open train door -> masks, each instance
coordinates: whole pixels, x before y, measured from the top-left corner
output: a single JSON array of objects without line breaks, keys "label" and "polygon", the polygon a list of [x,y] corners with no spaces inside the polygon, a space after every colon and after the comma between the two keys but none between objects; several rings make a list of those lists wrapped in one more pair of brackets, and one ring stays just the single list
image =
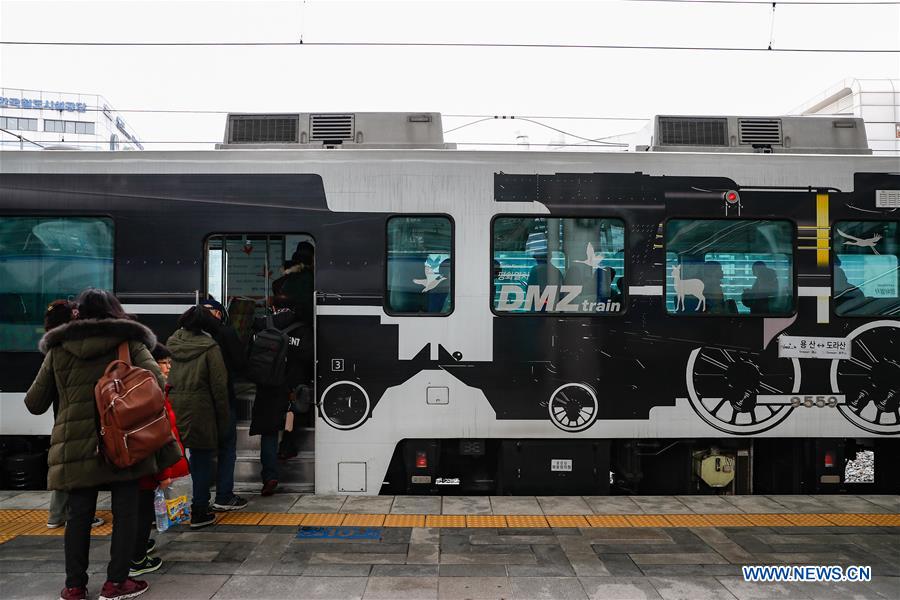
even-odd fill
[{"label": "open train door", "polygon": [[[288,341],[287,354],[288,360],[284,388],[289,391],[291,400],[291,432],[281,431],[276,451],[278,460],[273,469],[271,460],[266,470],[265,479],[278,479],[278,491],[314,493],[315,410],[315,242],[308,233],[285,234],[247,233],[209,236],[206,245],[206,273],[207,293],[227,306],[227,323],[234,329],[244,348],[249,348],[255,331],[267,326],[266,317],[271,316],[276,327],[284,331]],[[273,427],[271,418],[261,416],[260,406],[256,406],[259,393],[261,402],[272,403],[267,391],[262,392],[245,367],[232,373],[235,401],[233,418],[237,420],[236,459],[234,471],[236,490],[258,492],[263,484],[261,453],[271,454],[271,437],[259,435],[259,422],[269,423],[268,430]],[[280,431],[286,424],[279,416],[277,427]]]}]

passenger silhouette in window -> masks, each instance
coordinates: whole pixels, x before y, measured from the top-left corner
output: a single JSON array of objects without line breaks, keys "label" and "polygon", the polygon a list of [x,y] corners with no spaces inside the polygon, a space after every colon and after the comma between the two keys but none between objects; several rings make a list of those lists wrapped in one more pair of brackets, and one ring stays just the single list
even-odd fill
[{"label": "passenger silhouette in window", "polygon": [[[547,253],[537,253],[532,256],[537,264],[533,267],[529,273],[528,282],[528,287],[535,286],[540,288],[541,293],[547,285],[559,286],[563,284],[563,275],[561,271],[551,263]],[[546,312],[547,308],[546,303],[538,308],[537,312]]]},{"label": "passenger silhouette in window", "polygon": [[707,261],[705,265],[702,279],[704,283],[704,290],[707,306],[707,312],[714,314],[722,314],[737,313],[737,308],[734,300],[725,299],[722,283],[724,278],[724,273],[721,263],[717,261]]},{"label": "passenger silhouette in window", "polygon": [[835,310],[839,313],[843,313],[848,309],[857,305],[859,300],[865,299],[864,292],[857,286],[850,283],[841,263],[839,256],[835,253],[834,260],[834,269],[833,294],[835,305]]},{"label": "passenger silhouette in window", "polygon": [[776,274],[774,270],[766,266],[763,261],[757,261],[753,263],[752,271],[756,279],[752,286],[742,292],[742,301],[750,310],[750,314],[765,314],[773,312],[773,302],[778,290],[778,284]]},{"label": "passenger silhouette in window", "polygon": [[451,281],[450,283],[452,263],[450,257],[441,262],[437,271],[439,276],[443,277],[438,284],[428,295],[428,312],[441,313],[451,312],[451,294]]}]

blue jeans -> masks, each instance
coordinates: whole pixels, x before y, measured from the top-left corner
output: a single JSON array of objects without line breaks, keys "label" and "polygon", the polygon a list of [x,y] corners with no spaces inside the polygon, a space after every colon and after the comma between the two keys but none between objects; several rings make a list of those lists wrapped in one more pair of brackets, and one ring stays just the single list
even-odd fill
[{"label": "blue jeans", "polygon": [[229,502],[234,497],[234,472],[236,461],[236,410],[231,407],[228,430],[225,437],[219,440],[216,485],[216,493],[215,502],[221,504]]},{"label": "blue jeans", "polygon": [[260,442],[260,460],[262,467],[262,472],[261,474],[263,483],[272,480],[278,480],[278,464],[277,460],[278,440],[278,432],[269,434],[262,434]]},{"label": "blue jeans", "polygon": [[209,492],[212,476],[212,463],[215,450],[207,449],[189,449],[188,454],[193,488],[191,514],[200,516],[209,512],[210,490]]}]

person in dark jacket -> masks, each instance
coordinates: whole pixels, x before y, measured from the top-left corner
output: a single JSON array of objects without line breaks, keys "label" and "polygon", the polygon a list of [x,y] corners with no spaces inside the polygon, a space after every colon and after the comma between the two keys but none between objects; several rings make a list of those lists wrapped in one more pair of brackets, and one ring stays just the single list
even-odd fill
[{"label": "person in dark jacket", "polygon": [[[70,300],[61,299],[54,301],[49,305],[45,314],[44,323],[45,333],[78,317],[77,303]],[[48,529],[55,529],[64,526],[67,519],[68,507],[68,494],[61,490],[52,490],[47,525]],[[92,522],[92,527],[99,527],[105,523],[104,519],[95,515]],[[55,420],[58,414],[58,399],[53,405],[53,415]]]},{"label": "person in dark jacket", "polygon": [[246,508],[248,501],[234,494],[234,470],[236,462],[237,420],[237,401],[234,383],[235,378],[246,369],[246,348],[235,329],[228,322],[228,316],[224,306],[210,295],[201,304],[218,322],[218,326],[210,333],[219,346],[227,371],[227,383],[229,399],[229,418],[228,427],[223,437],[219,442],[217,461],[216,488],[216,496],[211,508],[215,511],[232,511]]},{"label": "person in dark jacket", "polygon": [[179,318],[179,328],[167,341],[173,362],[169,377],[169,398],[176,416],[182,443],[188,451],[193,487],[191,514],[191,528],[196,529],[214,524],[216,520],[209,507],[213,457],[219,452],[219,443],[227,436],[230,416],[227,383],[227,371],[220,347],[211,336],[218,326],[216,319],[205,309],[194,305]]},{"label": "person in dark jacket", "polygon": [[[263,484],[261,495],[266,496],[273,494],[278,484],[278,435],[284,428],[286,414],[294,397],[294,390],[309,378],[307,363],[311,364],[311,357],[305,356],[305,338],[310,335],[311,329],[297,319],[296,314],[289,308],[291,300],[284,296],[276,296],[273,300],[273,309],[272,320],[274,327],[287,333],[288,339],[287,362],[284,382],[280,385],[257,384],[257,389],[252,411],[252,417],[249,435],[261,435],[260,448],[261,476]],[[267,317],[257,317],[253,326],[254,331],[261,331],[267,327]]]},{"label": "person in dark jacket", "polygon": [[38,347],[46,356],[34,382],[26,394],[25,403],[32,414],[44,414],[57,400],[59,408],[51,436],[49,460],[48,488],[69,491],[69,517],[65,533],[66,586],[61,593],[62,600],[81,600],[87,597],[90,532],[100,487],[111,489],[112,495],[113,528],[107,579],[100,593],[100,600],[129,598],[142,594],[149,584],[128,578],[130,559],[136,536],[139,478],[159,471],[177,462],[182,453],[174,440],[152,455],[128,468],[116,468],[98,453],[97,420],[94,387],[110,363],[117,358],[117,348],[127,341],[132,364],[152,372],[161,388],[164,384],[160,372],[149,351],[157,342],[152,332],[125,313],[115,296],[105,290],[87,289],[77,298],[79,318],[46,333]]}]

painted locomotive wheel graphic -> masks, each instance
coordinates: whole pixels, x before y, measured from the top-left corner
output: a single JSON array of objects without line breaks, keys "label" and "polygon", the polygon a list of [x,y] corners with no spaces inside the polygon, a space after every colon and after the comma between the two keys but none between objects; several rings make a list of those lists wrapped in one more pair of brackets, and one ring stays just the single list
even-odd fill
[{"label": "painted locomotive wheel graphic", "polygon": [[573,433],[583,431],[589,428],[597,419],[599,407],[595,392],[587,385],[580,383],[569,383],[559,386],[551,395],[548,405],[551,421],[559,428],[564,431]]},{"label": "painted locomotive wheel graphic", "polygon": [[340,381],[332,384],[326,388],[322,395],[320,407],[320,413],[324,421],[336,429],[347,430],[352,429],[361,425],[369,415],[371,405],[367,392],[358,384],[351,381]]},{"label": "painted locomotive wheel graphic", "polygon": [[730,434],[747,435],[759,433],[775,427],[789,415],[793,408],[784,398],[770,398],[795,393],[799,390],[801,381],[799,361],[792,359],[769,358],[756,353],[743,352],[710,347],[701,347],[694,350],[689,357],[686,370],[686,381],[689,400],[693,408],[702,419],[715,428]]},{"label": "painted locomotive wheel graphic", "polygon": [[851,343],[851,359],[832,360],[830,377],[832,392],[842,394],[846,397],[838,406],[838,410],[850,421],[859,428],[872,433],[887,434],[900,434],[900,321],[877,321],[863,325],[846,336]]}]

